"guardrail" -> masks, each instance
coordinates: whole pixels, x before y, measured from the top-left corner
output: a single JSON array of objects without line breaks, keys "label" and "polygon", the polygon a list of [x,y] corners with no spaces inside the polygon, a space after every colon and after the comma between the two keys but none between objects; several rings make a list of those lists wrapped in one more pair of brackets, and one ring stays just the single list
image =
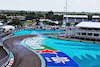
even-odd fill
[{"label": "guardrail", "polygon": [[17,32],[22,30],[24,29],[20,29],[18,30],[12,31],[11,34],[6,36],[7,35],[3,35],[1,39],[1,43],[0,47],[1,45],[6,52],[7,52],[7,56],[4,58],[0,60],[0,67],[5,67],[9,62],[11,58],[10,57],[10,49],[7,43],[3,41],[9,38],[13,35],[14,32]]},{"label": "guardrail", "polygon": [[1,60],[0,61],[0,67],[5,67],[8,63],[10,60],[10,49],[8,45],[4,42],[2,42],[3,46],[2,44],[4,50],[7,52],[7,56]]},{"label": "guardrail", "polygon": [[[7,43],[3,41],[13,36],[13,33],[20,31],[25,30],[24,26],[23,28],[21,28],[17,30],[15,30],[11,32],[10,33],[9,35],[5,35],[5,33],[2,37],[1,35],[2,38],[0,38],[1,44],[0,46],[4,47],[2,48],[6,50],[4,51],[6,51],[8,55],[4,58],[1,60],[0,61],[0,67],[6,67],[6,66],[9,62],[11,58],[10,57],[10,49]],[[8,33],[7,32],[7,34],[8,34]]]},{"label": "guardrail", "polygon": [[64,40],[69,41],[73,41],[80,42],[89,43],[100,44],[100,42],[92,41],[82,40],[69,38],[61,37],[54,36],[50,35],[49,37],[51,38]]}]

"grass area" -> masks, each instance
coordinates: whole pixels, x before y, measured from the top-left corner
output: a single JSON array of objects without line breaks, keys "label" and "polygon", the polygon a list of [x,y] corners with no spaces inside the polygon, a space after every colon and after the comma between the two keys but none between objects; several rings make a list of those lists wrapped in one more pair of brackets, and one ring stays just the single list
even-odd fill
[{"label": "grass area", "polygon": [[38,50],[43,50],[47,49],[52,50],[56,50],[52,48],[45,45],[43,45],[41,46],[46,48],[44,49],[35,49]]},{"label": "grass area", "polygon": [[56,50],[52,48],[45,45],[44,44],[45,49],[54,50]]}]

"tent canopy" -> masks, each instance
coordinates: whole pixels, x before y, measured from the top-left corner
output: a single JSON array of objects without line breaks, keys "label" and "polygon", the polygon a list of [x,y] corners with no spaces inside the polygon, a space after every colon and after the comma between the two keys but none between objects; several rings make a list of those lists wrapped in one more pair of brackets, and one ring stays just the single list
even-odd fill
[{"label": "tent canopy", "polygon": [[5,29],[5,30],[9,30],[10,29],[15,30],[15,27],[10,25],[5,26],[1,27]]},{"label": "tent canopy", "polygon": [[91,28],[100,28],[100,22],[82,22],[78,24],[77,23],[76,27],[80,27]]},{"label": "tent canopy", "polygon": [[99,18],[99,16],[92,16],[92,18]]},{"label": "tent canopy", "polygon": [[65,15],[62,17],[69,17],[72,18],[70,17],[75,18],[88,18],[88,16],[86,15]]}]

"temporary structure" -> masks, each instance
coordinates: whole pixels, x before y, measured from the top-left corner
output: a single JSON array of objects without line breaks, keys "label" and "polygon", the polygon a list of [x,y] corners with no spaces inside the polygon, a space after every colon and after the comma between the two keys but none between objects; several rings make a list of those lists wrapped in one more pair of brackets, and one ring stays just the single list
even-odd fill
[{"label": "temporary structure", "polygon": [[11,30],[9,29],[14,30],[15,30],[15,27],[11,25],[5,25],[7,26],[3,26],[1,27],[5,29],[5,32],[7,30]]},{"label": "temporary structure", "polygon": [[77,23],[76,27],[80,27],[91,28],[100,28],[100,22],[82,22],[78,24]]}]

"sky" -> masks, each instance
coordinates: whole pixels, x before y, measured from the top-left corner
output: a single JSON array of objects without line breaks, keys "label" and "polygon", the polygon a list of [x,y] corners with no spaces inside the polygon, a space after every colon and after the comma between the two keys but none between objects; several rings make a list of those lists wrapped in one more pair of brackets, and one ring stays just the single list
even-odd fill
[{"label": "sky", "polygon": [[[0,9],[7,10],[19,10],[34,11],[52,11],[65,12],[66,11],[65,6],[66,8],[66,0],[0,0]],[[67,11],[70,12],[100,12],[100,6],[99,3],[100,5],[100,0],[67,0]]]}]

